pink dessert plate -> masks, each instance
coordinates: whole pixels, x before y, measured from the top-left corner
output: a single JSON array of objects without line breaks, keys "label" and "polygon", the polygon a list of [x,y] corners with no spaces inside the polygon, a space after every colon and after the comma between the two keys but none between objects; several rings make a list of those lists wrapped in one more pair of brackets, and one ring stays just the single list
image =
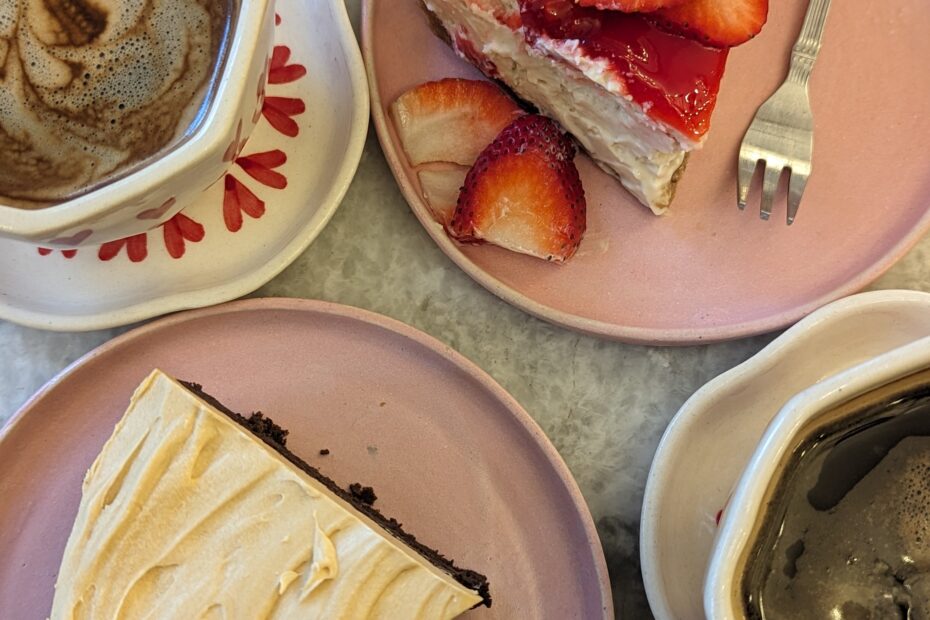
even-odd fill
[{"label": "pink dessert plate", "polygon": [[[100,329],[131,323],[170,312],[223,302],[252,292],[290,265],[322,231],[343,199],[359,163],[368,129],[369,99],[361,55],[342,0],[281,0],[276,7],[277,21],[275,43],[263,104],[257,111],[258,123],[246,144],[237,139],[228,149],[235,161],[227,174],[203,194],[200,200],[163,225],[142,234],[93,247],[53,250],[11,240],[0,240],[0,318],[37,328],[70,331]],[[80,235],[69,241],[77,246],[85,238]],[[138,216],[158,218],[159,214],[146,212]]]},{"label": "pink dessert plate", "polygon": [[796,223],[786,227],[784,199],[770,222],[760,221],[757,202],[744,213],[736,209],[736,160],[740,141],[757,107],[785,77],[788,54],[807,8],[807,0],[771,2],[768,24],[756,39],[731,51],[709,137],[703,149],[692,155],[669,214],[657,218],[584,156],[577,161],[588,200],[588,231],[577,256],[567,265],[557,266],[488,246],[462,246],[450,240],[428,214],[416,176],[403,154],[387,110],[398,95],[422,82],[449,76],[480,78],[480,74],[432,34],[417,0],[367,1],[363,3],[363,53],[367,65],[375,126],[390,166],[412,210],[441,249],[472,278],[504,300],[542,319],[587,333],[635,343],[684,344],[732,339],[782,328],[827,302],[861,289],[882,274],[930,228],[930,158],[925,147],[930,125],[925,103],[930,97],[930,75],[922,59],[930,57],[930,3],[920,0],[880,3],[861,0],[833,4],[810,88],[816,122],[814,170]]},{"label": "pink dessert plate", "polygon": [[154,366],[182,379],[198,382],[228,407],[245,413],[260,409],[290,431],[288,447],[343,485],[358,481],[375,487],[378,507],[407,526],[423,542],[489,577],[494,606],[469,613],[469,618],[534,619],[613,618],[610,589],[604,558],[591,516],[570,473],[545,435],[519,404],[481,370],[448,347],[401,323],[353,308],[306,300],[264,299],[243,301],[171,316],[120,336],[80,359],[39,391],[0,432],[0,601],[4,616],[21,620],[46,618],[52,602],[54,581],[80,499],[82,477],[121,416],[135,387]]}]

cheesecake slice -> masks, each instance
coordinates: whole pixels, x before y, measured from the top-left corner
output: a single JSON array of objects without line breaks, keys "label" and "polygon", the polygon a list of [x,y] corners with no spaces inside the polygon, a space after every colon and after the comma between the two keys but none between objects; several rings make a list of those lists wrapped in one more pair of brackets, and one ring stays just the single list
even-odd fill
[{"label": "cheesecake slice", "polygon": [[665,211],[673,199],[676,182],[684,170],[688,154],[701,146],[707,134],[728,52],[727,48],[706,46],[697,40],[660,28],[648,14],[600,10],[552,0],[421,0],[436,29],[458,54],[557,121],[575,137],[601,168],[618,178],[625,188],[658,215]]},{"label": "cheesecake slice", "polygon": [[85,477],[82,499],[58,575],[51,618],[257,619],[262,618],[351,619],[449,619],[490,601],[487,580],[476,572],[461,569],[435,551],[430,550],[372,507],[373,491],[354,485],[346,492],[285,448],[285,431],[258,413],[247,419],[230,411],[192,384],[181,383],[156,370],[138,387],[125,414]]}]

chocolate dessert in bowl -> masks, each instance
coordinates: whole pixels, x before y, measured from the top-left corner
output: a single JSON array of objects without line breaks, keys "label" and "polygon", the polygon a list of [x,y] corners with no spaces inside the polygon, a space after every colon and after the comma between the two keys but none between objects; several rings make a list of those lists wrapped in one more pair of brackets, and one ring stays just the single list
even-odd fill
[{"label": "chocolate dessert in bowl", "polygon": [[273,41],[274,13],[272,0],[6,0],[0,4],[0,236],[62,246],[99,243],[145,231],[172,217],[223,175],[256,122]]},{"label": "chocolate dessert in bowl", "polygon": [[841,620],[914,619],[930,617],[930,389],[930,342],[926,338],[871,360],[809,388],[789,401],[772,421],[742,475],[723,514],[705,582],[704,601],[708,618],[764,620],[822,618]]}]

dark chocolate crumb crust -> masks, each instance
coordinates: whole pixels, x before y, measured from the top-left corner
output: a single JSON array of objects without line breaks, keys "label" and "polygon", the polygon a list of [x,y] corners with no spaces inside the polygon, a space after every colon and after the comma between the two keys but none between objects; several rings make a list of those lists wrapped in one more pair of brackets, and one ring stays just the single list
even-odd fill
[{"label": "dark chocolate crumb crust", "polygon": [[198,397],[225,414],[275,450],[295,466],[319,482],[336,495],[347,502],[382,528],[411,548],[435,566],[452,577],[464,587],[476,591],[483,600],[479,605],[491,606],[492,601],[487,577],[474,571],[457,567],[452,560],[445,557],[441,553],[422,544],[412,535],[403,530],[402,525],[394,519],[385,516],[372,505],[378,499],[372,488],[354,482],[347,490],[292,453],[286,446],[287,431],[258,411],[247,417],[232,411],[202,389],[201,385],[185,381],[178,381],[186,388]]},{"label": "dark chocolate crumb crust", "polygon": [[377,499],[377,496],[371,486],[364,486],[357,482],[350,484],[348,491],[358,501],[370,506],[374,504]]}]

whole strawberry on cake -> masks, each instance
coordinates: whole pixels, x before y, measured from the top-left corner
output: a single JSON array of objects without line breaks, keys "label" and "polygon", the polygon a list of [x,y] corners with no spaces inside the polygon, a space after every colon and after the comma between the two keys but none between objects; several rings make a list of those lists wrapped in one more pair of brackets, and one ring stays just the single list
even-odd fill
[{"label": "whole strawberry on cake", "polygon": [[440,31],[458,54],[532,104],[571,133],[599,165],[614,176],[645,205],[658,215],[668,208],[690,152],[701,147],[706,138],[730,47],[745,43],[759,32],[767,19],[768,0],[420,0]]}]

